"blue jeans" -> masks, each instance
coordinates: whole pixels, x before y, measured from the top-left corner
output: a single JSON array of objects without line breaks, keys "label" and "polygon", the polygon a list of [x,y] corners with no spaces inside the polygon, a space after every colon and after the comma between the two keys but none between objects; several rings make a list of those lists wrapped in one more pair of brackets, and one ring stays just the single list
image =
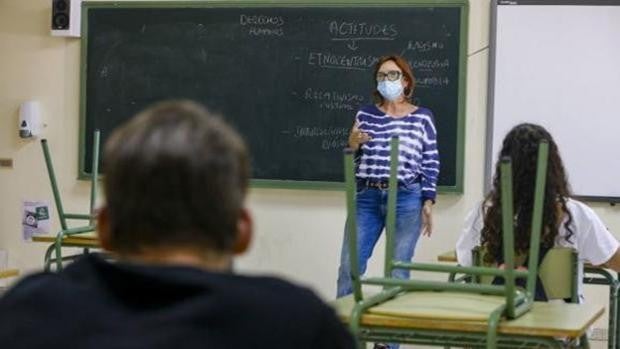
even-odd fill
[{"label": "blue jeans", "polygon": [[[367,267],[367,262],[385,226],[387,206],[387,190],[365,187],[361,187],[356,194],[357,206],[357,243],[360,274],[364,274]],[[422,201],[421,196],[421,186],[418,182],[399,186],[397,191],[396,224],[394,242],[394,259],[407,262],[412,260],[414,250],[420,234]],[[337,297],[342,297],[352,293],[352,284],[350,276],[351,269],[348,245],[349,233],[346,223],[343,241],[337,286]],[[404,269],[395,269],[392,273],[393,277],[405,279],[409,277],[409,271]]]}]

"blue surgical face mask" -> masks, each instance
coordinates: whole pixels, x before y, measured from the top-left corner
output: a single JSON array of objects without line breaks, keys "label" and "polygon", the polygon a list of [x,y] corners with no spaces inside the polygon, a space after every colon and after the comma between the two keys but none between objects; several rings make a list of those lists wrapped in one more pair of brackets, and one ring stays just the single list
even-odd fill
[{"label": "blue surgical face mask", "polygon": [[404,87],[403,86],[400,79],[393,81],[386,80],[381,81],[377,83],[377,89],[382,96],[386,99],[390,101],[394,101],[398,99],[402,95]]}]

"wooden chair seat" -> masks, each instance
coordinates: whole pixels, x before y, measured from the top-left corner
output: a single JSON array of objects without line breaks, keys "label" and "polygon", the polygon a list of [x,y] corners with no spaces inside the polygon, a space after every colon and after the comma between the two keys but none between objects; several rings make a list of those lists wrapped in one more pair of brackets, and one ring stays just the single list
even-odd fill
[{"label": "wooden chair seat", "polygon": [[446,292],[416,292],[414,293],[404,293],[369,310],[373,314],[400,317],[431,318],[442,320],[475,321],[486,321],[494,310],[506,302],[504,296],[492,296],[468,293]]},{"label": "wooden chair seat", "polygon": [[[485,333],[488,325],[487,321],[491,312],[504,303],[503,297],[449,292],[416,292],[405,293],[370,309],[361,319],[362,326],[451,331],[479,333]],[[517,319],[512,320],[502,319],[498,329],[498,335],[525,335],[555,338],[561,337],[578,338],[603,314],[604,308],[600,306],[554,302],[535,302],[531,310]],[[353,295],[335,300],[332,304],[341,320],[348,323],[354,303]]]}]

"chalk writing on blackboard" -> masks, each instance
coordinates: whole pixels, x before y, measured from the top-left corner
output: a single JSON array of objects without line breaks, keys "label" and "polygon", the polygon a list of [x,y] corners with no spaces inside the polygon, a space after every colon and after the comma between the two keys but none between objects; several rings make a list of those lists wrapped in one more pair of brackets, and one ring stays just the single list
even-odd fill
[{"label": "chalk writing on blackboard", "polygon": [[445,77],[424,77],[416,79],[416,86],[421,88],[422,87],[432,87],[430,86],[439,87],[448,86],[450,82],[450,80],[448,77],[444,76]]},{"label": "chalk writing on blackboard", "polygon": [[409,41],[407,45],[407,50],[411,50],[419,53],[428,52],[434,50],[443,50],[445,46],[446,45],[442,42],[432,41]]},{"label": "chalk writing on blackboard", "polygon": [[347,42],[347,47],[351,50],[355,51],[359,48],[358,41],[377,41],[394,40],[398,35],[397,27],[395,24],[373,23],[350,21],[331,21],[329,24],[329,32],[332,36],[331,41],[343,41]]},{"label": "chalk writing on blackboard", "polygon": [[317,66],[322,68],[333,69],[364,70],[373,67],[378,60],[378,56],[368,55],[356,55],[336,54],[329,52],[308,52],[308,65]]},{"label": "chalk writing on blackboard", "polygon": [[80,171],[88,174],[92,161],[89,135],[96,129],[102,130],[102,142],[121,123],[154,101],[171,98],[186,98],[198,101],[224,116],[243,136],[252,152],[253,179],[273,181],[276,187],[289,180],[294,188],[298,181],[329,183],[343,182],[342,155],[356,111],[372,102],[373,83],[372,72],[380,56],[399,52],[413,67],[417,85],[413,98],[413,103],[431,109],[435,116],[442,162],[440,186],[459,186],[458,150],[463,147],[459,132],[461,72],[460,68],[466,58],[461,50],[463,6],[437,7],[410,5],[382,7],[377,17],[377,8],[353,5],[344,7],[320,6],[211,6],[208,1],[197,1],[195,7],[171,3],[163,6],[138,8],[122,5],[111,7],[95,4],[86,4],[86,50],[82,61],[85,73],[81,143]]},{"label": "chalk writing on blackboard", "polygon": [[444,60],[437,59],[432,60],[416,60],[409,62],[414,70],[426,70],[447,69],[450,67],[450,63],[449,59],[442,59]]},{"label": "chalk writing on blackboard", "polygon": [[247,28],[247,33],[251,36],[277,36],[281,37],[285,35],[284,29],[282,27],[285,23],[284,17],[280,16],[256,15],[241,14],[239,17],[239,22],[241,26]]},{"label": "chalk writing on blackboard", "polygon": [[332,110],[343,110],[356,111],[365,100],[364,96],[357,94],[347,92],[307,88],[302,95],[304,100],[318,103],[318,107],[321,109]]},{"label": "chalk writing on blackboard", "polygon": [[[321,150],[328,151],[336,149],[344,149],[347,145],[347,137],[350,129],[343,127],[331,127],[309,126],[297,126],[292,134],[293,137],[297,139],[317,138],[320,142],[320,146]],[[289,131],[284,131],[283,134],[291,134]]]},{"label": "chalk writing on blackboard", "polygon": [[329,32],[335,37],[356,39],[357,38],[394,38],[399,34],[395,24],[370,23],[350,21],[331,21],[329,24]]}]

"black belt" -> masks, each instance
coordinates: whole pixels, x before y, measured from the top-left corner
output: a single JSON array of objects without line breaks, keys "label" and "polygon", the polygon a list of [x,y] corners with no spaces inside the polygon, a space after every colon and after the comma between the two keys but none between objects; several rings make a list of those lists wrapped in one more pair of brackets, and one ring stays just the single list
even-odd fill
[{"label": "black belt", "polygon": [[[380,189],[384,190],[389,188],[389,182],[387,181],[374,180],[366,179],[360,179],[362,180],[358,180],[358,184],[366,187]],[[398,187],[403,186],[404,184],[400,182],[396,182],[398,183]],[[420,181],[417,179],[413,182],[416,183]],[[420,176],[417,177],[420,178]]]},{"label": "black belt", "polygon": [[386,181],[384,181],[362,180],[361,183],[363,185],[370,188],[383,189],[388,189],[389,187],[389,183]]}]

